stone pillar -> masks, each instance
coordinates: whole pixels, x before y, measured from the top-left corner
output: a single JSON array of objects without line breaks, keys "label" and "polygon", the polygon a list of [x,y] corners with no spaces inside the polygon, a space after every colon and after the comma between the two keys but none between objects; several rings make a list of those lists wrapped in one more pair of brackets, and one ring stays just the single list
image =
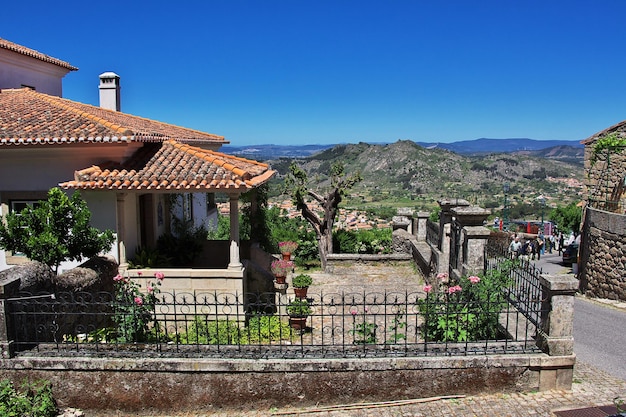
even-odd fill
[{"label": "stone pillar", "polygon": [[541,328],[538,332],[537,344],[544,352],[550,356],[549,361],[553,365],[540,370],[539,381],[539,391],[558,389],[570,390],[573,382],[573,368],[575,363],[573,329],[574,298],[578,288],[578,281],[570,275],[558,275],[554,276],[543,274],[540,278],[540,283],[542,287],[541,314]]},{"label": "stone pillar", "polygon": [[426,241],[427,229],[427,223],[429,216],[429,212],[417,212],[414,216],[413,223],[414,223],[413,227],[414,233],[418,242],[422,242]]},{"label": "stone pillar", "polygon": [[440,208],[440,218],[439,225],[440,223],[439,239],[439,249],[443,252],[449,251],[450,237],[450,229],[444,231],[445,225],[449,225],[453,220],[452,209],[458,207],[466,207],[470,205],[465,199],[443,199],[438,201]]},{"label": "stone pillar", "polygon": [[440,227],[440,234],[439,238],[440,242],[440,253],[436,273],[448,273],[450,265],[451,231],[451,224],[447,223]]},{"label": "stone pillar", "polygon": [[539,278],[542,288],[541,329],[537,343],[542,349],[546,353],[551,356],[573,355],[573,329],[574,297],[578,289],[578,281],[570,275],[557,275],[553,276],[544,274]]},{"label": "stone pillar", "polygon": [[405,230],[410,234],[414,234],[412,218],[414,212],[411,208],[402,207],[397,209],[397,216],[394,216],[393,221],[393,230],[398,229],[396,228],[401,228]]},{"label": "stone pillar", "polygon": [[412,224],[411,219],[405,216],[401,216],[397,215],[399,216],[393,216],[392,223],[392,230],[394,231],[399,229],[404,230],[410,234],[413,234],[412,229]]},{"label": "stone pillar", "polygon": [[485,246],[489,237],[490,231],[482,225],[491,212],[481,207],[473,206],[451,208],[451,212],[454,217],[453,243],[458,243],[452,250],[460,252],[451,253],[451,258],[456,260],[456,265],[452,265],[459,276],[475,274],[484,271],[484,260]]},{"label": "stone pillar", "polygon": [[228,265],[228,269],[240,269],[244,267],[240,260],[240,255],[239,218],[239,208],[238,203],[239,199],[239,195],[229,195],[230,211],[230,261]]},{"label": "stone pillar", "polygon": [[460,239],[460,252],[458,255],[458,265],[456,265],[461,275],[471,275],[479,273],[484,270],[484,252],[490,233],[489,229],[483,226],[484,222],[490,214],[490,211],[476,206],[468,206],[466,207],[458,207],[451,210],[461,234]]},{"label": "stone pillar", "polygon": [[19,290],[20,280],[19,278],[11,278],[0,281],[0,358],[9,358],[14,355],[13,342],[13,330],[8,311],[7,299],[17,294]]}]

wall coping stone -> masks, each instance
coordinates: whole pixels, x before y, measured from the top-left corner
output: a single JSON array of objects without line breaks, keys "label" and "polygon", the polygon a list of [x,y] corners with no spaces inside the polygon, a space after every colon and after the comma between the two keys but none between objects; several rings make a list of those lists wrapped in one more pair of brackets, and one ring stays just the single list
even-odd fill
[{"label": "wall coping stone", "polygon": [[560,275],[541,274],[540,278],[540,282],[542,286],[553,292],[573,293],[572,294],[577,292],[579,284],[578,280],[569,275],[564,274]]},{"label": "wall coping stone", "polygon": [[13,370],[97,371],[167,372],[194,373],[200,372],[219,373],[276,372],[362,371],[442,369],[463,369],[467,368],[524,366],[531,367],[563,367],[572,366],[575,361],[575,355],[551,357],[544,353],[514,354],[467,356],[396,358],[370,358],[348,359],[344,358],[304,359],[220,359],[186,358],[104,358],[82,357],[16,357],[9,359],[0,359],[0,369]]}]

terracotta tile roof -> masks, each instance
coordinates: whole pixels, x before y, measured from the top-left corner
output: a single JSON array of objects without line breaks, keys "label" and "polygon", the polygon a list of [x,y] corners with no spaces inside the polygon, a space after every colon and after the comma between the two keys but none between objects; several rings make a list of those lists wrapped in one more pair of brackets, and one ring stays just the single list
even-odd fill
[{"label": "terracotta tile roof", "polygon": [[35,50],[22,46],[4,39],[0,38],[0,48],[8,50],[46,62],[65,68],[71,71],[79,70],[77,68],[66,62],[39,52]]},{"label": "terracotta tile roof", "polygon": [[0,91],[0,145],[15,145],[96,142],[126,142],[130,141],[147,142],[162,142],[171,138],[184,143],[205,144],[216,143],[223,144],[228,143],[223,137],[123,113],[77,102],[27,89],[6,89]]},{"label": "terracotta tile roof", "polygon": [[64,189],[104,190],[174,190],[183,191],[190,190],[223,191],[237,189],[244,191],[254,188],[268,181],[276,173],[266,164],[195,147],[169,139],[161,144],[146,144],[123,164],[109,163],[94,166],[75,172],[74,180],[59,184]]}]

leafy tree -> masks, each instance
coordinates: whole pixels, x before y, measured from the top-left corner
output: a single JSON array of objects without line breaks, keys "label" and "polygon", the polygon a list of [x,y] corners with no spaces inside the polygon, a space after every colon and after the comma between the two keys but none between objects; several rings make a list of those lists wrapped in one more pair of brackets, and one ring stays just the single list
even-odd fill
[{"label": "leafy tree", "polygon": [[[296,206],[304,218],[314,229],[318,242],[319,255],[322,268],[326,268],[327,255],[333,253],[333,238],[332,233],[339,206],[345,193],[357,183],[362,180],[360,173],[347,174],[341,162],[334,163],[330,169],[330,186],[324,195],[310,189],[307,173],[294,162],[290,166],[290,171],[285,179],[285,187],[291,195]],[[310,199],[314,200],[321,205],[323,212],[323,217],[313,210]]]},{"label": "leafy tree", "polygon": [[101,231],[89,225],[91,214],[85,201],[81,198],[80,193],[75,192],[70,199],[60,188],[52,188],[48,193],[48,199],[44,200],[35,208],[27,207],[19,213],[8,213],[5,217],[5,222],[0,222],[0,248],[25,254],[29,259],[45,263],[57,272],[60,263],[66,260],[78,261],[84,258],[90,258],[110,249],[114,241],[113,230]]},{"label": "leafy tree", "polygon": [[582,213],[582,208],[577,206],[576,203],[571,203],[566,206],[560,206],[552,210],[550,214],[550,219],[556,223],[561,231],[578,231],[580,228]]}]

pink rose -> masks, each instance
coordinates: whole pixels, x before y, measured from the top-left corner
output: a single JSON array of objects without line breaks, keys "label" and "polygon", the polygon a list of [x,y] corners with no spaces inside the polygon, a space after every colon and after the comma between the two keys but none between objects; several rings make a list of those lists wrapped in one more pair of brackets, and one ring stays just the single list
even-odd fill
[{"label": "pink rose", "polygon": [[122,281],[124,280],[123,276],[120,274],[117,275],[112,279],[117,282]]},{"label": "pink rose", "polygon": [[137,296],[134,298],[134,302],[138,305],[140,306],[143,305],[143,298],[139,296]]},{"label": "pink rose", "polygon": [[137,275],[140,276],[142,276],[142,271],[137,271]]},{"label": "pink rose", "polygon": [[449,277],[448,273],[438,273],[436,277],[437,279],[441,280],[442,283],[447,283],[449,278]]},{"label": "pink rose", "polygon": [[154,291],[154,287],[150,284],[148,284],[147,286],[147,290],[150,294],[151,293]]},{"label": "pink rose", "polygon": [[164,273],[160,272],[156,272],[154,275],[157,280],[161,281],[163,280],[165,276]]},{"label": "pink rose", "polygon": [[433,288],[432,285],[426,285],[423,287],[423,291],[427,293],[430,293],[431,292]]},{"label": "pink rose", "polygon": [[453,294],[453,293],[462,291],[462,288],[458,285],[454,286],[451,287],[447,289],[449,294]]},{"label": "pink rose", "polygon": [[476,284],[476,283],[480,282],[480,278],[477,276],[471,276],[468,278],[469,280],[472,284]]}]

